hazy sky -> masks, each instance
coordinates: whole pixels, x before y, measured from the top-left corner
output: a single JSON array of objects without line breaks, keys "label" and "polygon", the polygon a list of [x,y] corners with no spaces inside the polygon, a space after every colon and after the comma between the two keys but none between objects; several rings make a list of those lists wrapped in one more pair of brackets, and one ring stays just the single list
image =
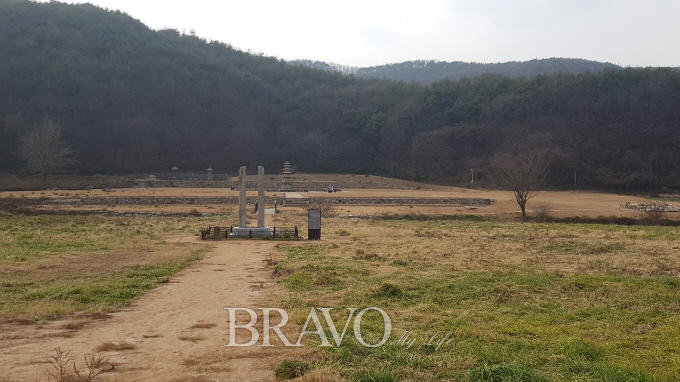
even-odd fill
[{"label": "hazy sky", "polygon": [[490,62],[521,61],[537,58],[566,57],[606,61],[625,66],[680,66],[680,0],[341,0],[337,1],[315,0],[192,0],[188,1],[158,0],[90,0],[74,2],[89,2],[105,8],[122,10],[155,30],[166,27],[189,31],[193,28],[199,36],[228,43],[237,48],[286,59],[312,59],[356,66],[370,66],[419,59],[433,59],[445,61]]}]

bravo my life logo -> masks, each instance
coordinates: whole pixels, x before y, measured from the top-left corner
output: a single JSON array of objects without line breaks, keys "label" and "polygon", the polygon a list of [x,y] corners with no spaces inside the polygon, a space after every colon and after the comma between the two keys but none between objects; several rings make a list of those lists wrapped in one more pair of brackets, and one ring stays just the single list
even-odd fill
[{"label": "bravo my life logo", "polygon": [[[302,341],[305,335],[315,335],[319,337],[322,347],[340,346],[351,323],[354,337],[362,345],[366,347],[378,347],[384,344],[389,340],[392,330],[391,320],[387,313],[378,307],[369,307],[359,311],[354,317],[354,315],[358,308],[347,308],[349,314],[340,333],[330,314],[331,308],[311,308],[304,325],[295,343],[291,343],[283,333],[282,328],[287,324],[289,317],[285,310],[278,308],[259,308],[262,312],[262,327],[261,331],[262,341],[258,346],[275,346],[270,343],[272,331],[286,347],[303,347]],[[254,327],[257,323],[258,316],[255,310],[247,308],[225,308],[229,313],[229,343],[224,346],[233,347],[255,346],[260,340],[260,332]],[[368,343],[362,335],[361,326],[362,320],[365,314],[372,311],[378,312],[382,316],[383,324],[383,337],[378,343]],[[237,343],[236,329],[247,329],[250,334],[250,341]],[[237,324],[237,315],[239,311],[248,313],[250,317],[249,322],[245,324]],[[332,337],[334,345],[329,341],[317,312],[320,312]],[[271,325],[270,320],[272,311],[278,313],[280,320],[276,325]],[[307,330],[311,325],[316,330]]]}]

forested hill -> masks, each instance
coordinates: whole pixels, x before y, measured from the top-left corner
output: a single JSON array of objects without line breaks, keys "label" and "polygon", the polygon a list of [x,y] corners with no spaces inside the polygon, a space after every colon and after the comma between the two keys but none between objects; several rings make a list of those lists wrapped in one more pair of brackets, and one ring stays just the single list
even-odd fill
[{"label": "forested hill", "polygon": [[355,75],[360,78],[375,78],[428,84],[445,78],[458,79],[475,77],[485,74],[496,74],[513,77],[532,77],[538,75],[547,75],[561,73],[576,74],[601,71],[607,69],[620,68],[613,64],[580,59],[560,58],[549,58],[547,59],[538,59],[522,62],[485,63],[452,62],[429,60],[420,60],[362,68],[310,60],[295,60],[288,63],[295,65],[301,65],[318,69]]},{"label": "forested hill", "polygon": [[488,63],[447,62],[443,61],[411,61],[395,64],[363,68],[357,69],[356,76],[362,78],[378,78],[429,83],[446,78],[457,79],[474,77],[484,74],[496,74],[514,77],[520,77],[524,76],[531,77],[538,75],[564,73],[577,74],[591,72],[598,72],[603,70],[616,68],[616,65],[609,63],[603,63],[581,59],[557,58],[549,58],[547,59],[538,59],[522,62]]},{"label": "forested hill", "polygon": [[595,73],[542,75],[516,78],[489,74],[458,80],[447,79],[424,85],[376,79],[366,79],[286,64],[283,60],[238,51],[227,45],[170,30],[154,31],[123,13],[111,12],[89,5],[69,5],[55,2],[37,3],[20,0],[0,0],[0,173],[21,173],[25,170],[17,155],[21,135],[45,116],[64,125],[64,137],[78,154],[74,173],[137,173],[165,171],[176,165],[183,171],[201,171],[210,165],[219,173],[235,173],[240,165],[264,165],[270,173],[277,172],[288,159],[302,172],[374,173],[455,184],[467,184],[471,167],[475,169],[475,183],[492,179],[484,173],[493,154],[514,150],[541,149],[549,152],[550,168],[547,187],[572,188],[576,171],[577,187],[622,190],[680,189],[680,73],[674,68],[614,68]]}]

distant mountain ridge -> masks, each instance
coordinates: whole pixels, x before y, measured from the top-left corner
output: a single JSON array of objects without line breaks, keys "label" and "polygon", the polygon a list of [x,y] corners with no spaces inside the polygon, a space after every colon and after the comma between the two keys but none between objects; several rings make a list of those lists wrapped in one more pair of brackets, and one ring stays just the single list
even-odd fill
[{"label": "distant mountain ridge", "polygon": [[326,71],[331,72],[336,72],[340,73],[344,75],[356,74],[362,68],[340,64],[314,60],[299,59],[295,60],[287,61],[288,64],[293,65],[297,65]]},{"label": "distant mountain ridge", "polygon": [[345,75],[354,75],[360,78],[376,78],[410,82],[431,83],[445,78],[454,79],[470,78],[485,74],[497,74],[512,77],[532,77],[537,75],[562,73],[577,74],[589,72],[599,72],[606,69],[621,68],[614,64],[574,58],[549,58],[524,61],[516,61],[500,63],[487,63],[451,62],[432,60],[420,60],[362,68],[320,61],[304,60],[297,60],[289,61],[288,64],[300,65],[322,70],[341,73]]},{"label": "distant mountain ridge", "polygon": [[[267,56],[240,51],[223,42],[207,40],[171,29],[153,30],[128,15],[86,4],[0,0],[0,174],[25,174],[28,170],[20,157],[22,138],[45,117],[63,126],[63,140],[77,152],[78,163],[68,170],[76,174],[139,174],[165,172],[176,166],[187,172],[202,171],[209,165],[217,172],[234,174],[241,165],[278,169],[285,160],[294,163],[298,171],[312,173],[379,174],[408,179],[467,186],[474,168],[475,184],[493,188],[495,180],[489,166],[494,155],[540,149],[548,153],[549,171],[544,188],[677,192],[680,188],[680,107],[680,68],[601,68],[609,64],[567,59],[534,60],[522,63],[476,64],[417,61],[367,69],[312,61],[322,71]],[[380,78],[358,78],[367,75]]]}]

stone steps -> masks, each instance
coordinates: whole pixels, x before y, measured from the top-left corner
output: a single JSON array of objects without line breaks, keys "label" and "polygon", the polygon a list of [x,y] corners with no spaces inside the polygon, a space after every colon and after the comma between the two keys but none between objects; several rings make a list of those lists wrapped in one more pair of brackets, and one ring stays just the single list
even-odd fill
[{"label": "stone steps", "polygon": [[284,193],[283,202],[283,206],[288,207],[305,207],[309,205],[309,199],[305,197],[298,193]]},{"label": "stone steps", "polygon": [[291,200],[284,200],[283,206],[286,207],[305,207],[309,205],[309,200],[304,200],[295,199]]}]

